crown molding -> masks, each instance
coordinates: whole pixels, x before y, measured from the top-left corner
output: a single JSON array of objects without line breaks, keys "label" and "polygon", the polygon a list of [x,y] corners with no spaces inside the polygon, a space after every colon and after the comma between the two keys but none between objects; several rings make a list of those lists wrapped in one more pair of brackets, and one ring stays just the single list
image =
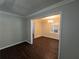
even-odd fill
[{"label": "crown molding", "polygon": [[12,13],[4,11],[1,11],[0,9],[0,13],[13,16],[22,17],[26,17],[24,16],[23,16]]},{"label": "crown molding", "polygon": [[49,10],[59,7],[63,6],[64,5],[68,4],[75,1],[76,0],[66,0],[62,1],[50,6],[38,11],[27,16],[25,17],[29,18],[27,17],[31,17],[40,13],[42,13]]}]

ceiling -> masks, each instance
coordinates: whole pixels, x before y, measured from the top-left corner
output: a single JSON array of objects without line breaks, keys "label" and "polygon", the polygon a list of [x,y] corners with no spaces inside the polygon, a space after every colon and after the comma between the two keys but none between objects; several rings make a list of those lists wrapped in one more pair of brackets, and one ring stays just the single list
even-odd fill
[{"label": "ceiling", "polygon": [[20,15],[25,16],[29,15],[35,12],[40,10],[41,9],[45,8],[58,2],[63,1],[61,0],[0,0],[0,10],[13,13]]}]

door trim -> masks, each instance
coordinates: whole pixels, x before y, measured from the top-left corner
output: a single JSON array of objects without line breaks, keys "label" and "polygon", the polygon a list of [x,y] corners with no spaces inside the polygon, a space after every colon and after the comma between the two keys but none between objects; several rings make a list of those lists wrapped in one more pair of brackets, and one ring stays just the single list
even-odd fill
[{"label": "door trim", "polygon": [[[60,50],[61,46],[62,34],[62,29],[63,31],[62,27],[63,23],[62,18],[62,12],[60,11],[57,13],[60,14],[60,29],[59,34],[58,38],[59,36],[59,40],[58,53],[58,59],[60,59]],[[32,37],[33,29],[32,31],[33,27],[33,20],[35,19],[31,19],[31,44],[33,44],[33,35]],[[52,15],[56,15],[58,14],[54,14]]]}]

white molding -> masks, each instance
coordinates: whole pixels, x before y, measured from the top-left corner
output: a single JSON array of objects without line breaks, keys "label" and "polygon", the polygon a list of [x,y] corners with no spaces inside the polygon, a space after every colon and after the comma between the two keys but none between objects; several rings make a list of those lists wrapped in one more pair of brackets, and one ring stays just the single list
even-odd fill
[{"label": "white molding", "polygon": [[59,33],[59,37],[58,35],[59,41],[58,52],[58,59],[60,59],[60,52],[61,44],[62,36],[61,38],[62,34],[62,29],[63,31],[62,27],[63,21],[62,16],[63,14],[61,10],[60,15],[60,27],[59,31],[60,29]]},{"label": "white molding", "polygon": [[0,50],[13,46],[19,44],[23,42],[24,42],[26,41],[22,41],[12,44],[8,45],[4,47],[0,48]]},{"label": "white molding", "polygon": [[42,35],[45,37],[51,38],[59,40],[59,38],[54,37],[46,35]]},{"label": "white molding", "polygon": [[30,44],[32,44],[34,43],[27,40],[24,41]]},{"label": "white molding", "polygon": [[40,35],[36,34],[39,35],[34,37],[34,38],[38,38],[44,35]]},{"label": "white molding", "polygon": [[26,17],[24,16],[23,16],[12,13],[4,11],[1,11],[0,9],[0,13],[13,16],[22,17]]},{"label": "white molding", "polygon": [[[59,33],[60,31],[58,38],[54,38],[57,39],[59,39],[59,43],[58,52],[58,59],[60,59],[60,54],[61,42],[62,38],[61,37],[62,33],[61,33],[63,29],[62,28],[62,13],[63,15],[62,11],[58,11],[58,15],[59,13],[61,17],[60,22],[60,29]],[[47,37],[49,36],[41,35]],[[32,39],[31,39],[32,41],[34,40]],[[51,38],[53,37],[48,37]],[[30,41],[29,43],[31,43]],[[53,13],[53,15],[54,15],[54,14]],[[31,20],[32,22],[32,19]],[[31,32],[31,34],[32,34],[32,33]]]},{"label": "white molding", "polygon": [[30,17],[36,15],[40,13],[42,13],[55,8],[60,7],[64,5],[68,4],[76,0],[64,0],[62,1],[57,3],[45,8],[36,12],[31,14],[31,15],[26,16],[26,17]]},{"label": "white molding", "polygon": [[34,26],[33,21],[31,18],[31,22],[30,20],[31,24],[30,28],[31,26],[31,44],[33,44],[33,24]]}]

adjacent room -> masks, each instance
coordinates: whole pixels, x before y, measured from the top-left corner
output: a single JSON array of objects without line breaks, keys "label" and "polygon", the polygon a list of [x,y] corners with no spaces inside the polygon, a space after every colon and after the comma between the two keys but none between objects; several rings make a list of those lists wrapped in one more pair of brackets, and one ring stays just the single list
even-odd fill
[{"label": "adjacent room", "polygon": [[[52,59],[58,59],[58,52],[59,44],[60,36],[59,38],[60,34],[60,25],[61,15],[59,14],[57,15],[55,15],[42,18],[38,19],[36,19],[32,20],[32,26],[33,24],[32,30],[33,28],[32,32],[33,30],[32,35],[33,39],[33,43],[37,45],[37,51],[40,51],[38,52],[37,53],[37,54],[42,56],[43,58],[44,59],[48,58],[49,59],[49,58]],[[46,58],[46,56],[47,56],[47,57]]]},{"label": "adjacent room", "polygon": [[60,30],[60,23],[61,15],[59,14],[57,15],[55,15],[42,18],[38,19],[36,19],[32,20],[33,25],[32,23],[33,26],[33,31],[32,33],[35,39],[36,38],[43,36],[51,38],[58,40],[61,38],[59,38]]}]

